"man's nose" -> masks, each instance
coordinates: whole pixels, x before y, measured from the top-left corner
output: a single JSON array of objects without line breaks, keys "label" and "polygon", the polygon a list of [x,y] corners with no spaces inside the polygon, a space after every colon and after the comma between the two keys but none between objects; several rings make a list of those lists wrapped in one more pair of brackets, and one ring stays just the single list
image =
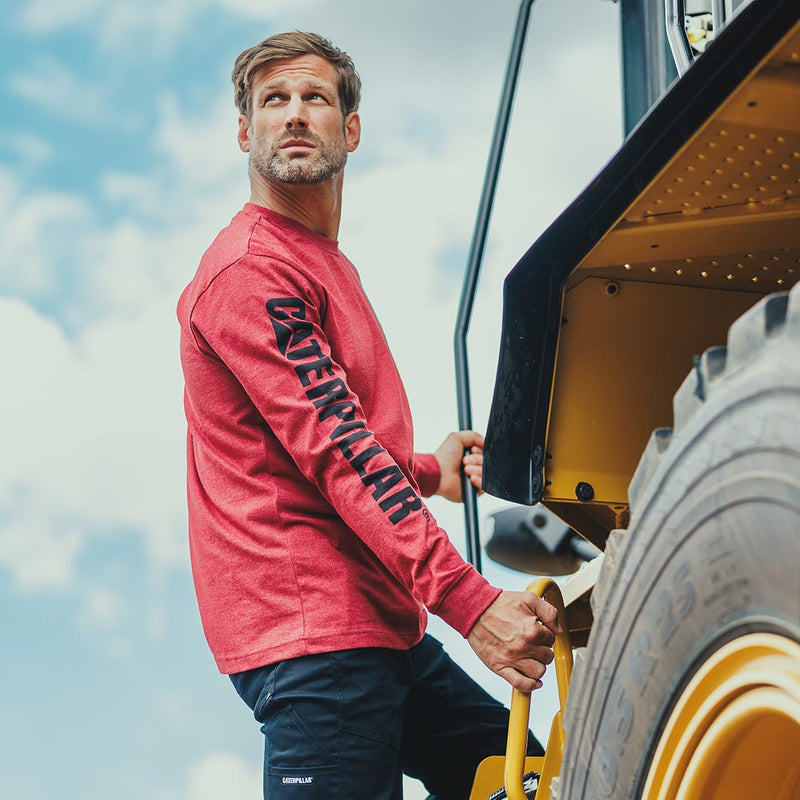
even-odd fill
[{"label": "man's nose", "polygon": [[287,128],[303,128],[307,127],[308,123],[307,111],[301,98],[297,97],[293,97],[290,101],[287,108],[286,125]]}]

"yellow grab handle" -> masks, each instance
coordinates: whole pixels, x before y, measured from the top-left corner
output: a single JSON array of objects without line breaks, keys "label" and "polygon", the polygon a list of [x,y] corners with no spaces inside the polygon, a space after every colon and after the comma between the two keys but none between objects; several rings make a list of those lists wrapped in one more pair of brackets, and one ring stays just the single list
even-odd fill
[{"label": "yellow grab handle", "polygon": [[[504,775],[504,781],[508,800],[528,800],[523,787],[524,768],[529,722],[531,694],[513,688],[510,708],[509,725]],[[549,578],[539,578],[528,587],[528,591],[533,591],[557,609],[559,623],[564,633],[556,637],[553,649],[560,708],[563,715],[573,664],[573,658],[564,605],[560,589],[555,581]],[[557,757],[560,764],[561,753],[551,754],[548,747],[546,763],[553,757]]]}]

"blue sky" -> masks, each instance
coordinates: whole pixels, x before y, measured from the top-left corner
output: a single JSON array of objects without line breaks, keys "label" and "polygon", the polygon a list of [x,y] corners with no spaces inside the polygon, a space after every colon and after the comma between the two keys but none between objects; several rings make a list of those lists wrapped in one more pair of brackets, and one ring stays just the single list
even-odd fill
[{"label": "blue sky", "polygon": [[[183,422],[174,305],[206,245],[247,198],[246,163],[235,144],[236,116],[228,75],[240,50],[277,31],[297,28],[321,31],[353,55],[364,82],[362,145],[349,163],[340,244],[358,267],[389,338],[416,412],[418,448],[433,449],[456,423],[451,351],[457,299],[517,7],[517,0],[412,2],[234,0],[10,0],[0,12],[0,310],[0,453],[0,774],[7,799],[258,800],[262,736],[225,678],[217,674],[200,629],[188,565],[183,479]],[[531,37],[471,335],[475,426],[484,428],[494,376],[502,278],[525,249],[613,153],[621,138],[617,6],[605,0],[542,0],[534,6]],[[434,619],[431,627],[474,675],[504,700],[509,691],[470,656],[464,644]],[[461,511],[435,499],[430,507],[460,548],[463,544]],[[546,687],[535,699],[536,730],[545,737],[554,694]],[[497,585],[521,589],[529,578],[489,565],[486,572]],[[502,507],[490,497],[481,499],[482,515]]]}]

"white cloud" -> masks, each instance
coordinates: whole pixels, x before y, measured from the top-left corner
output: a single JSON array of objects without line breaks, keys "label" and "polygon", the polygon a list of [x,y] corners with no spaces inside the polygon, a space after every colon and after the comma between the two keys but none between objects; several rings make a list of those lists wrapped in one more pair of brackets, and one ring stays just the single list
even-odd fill
[{"label": "white cloud", "polygon": [[124,612],[124,600],[118,592],[106,586],[98,585],[92,585],[87,587],[84,593],[85,609],[84,624],[91,628],[99,628],[105,630],[116,626]]},{"label": "white cloud", "polygon": [[[0,275],[7,291],[54,309],[56,318],[71,325],[72,339],[53,321],[24,301],[0,297],[0,354],[5,390],[0,396],[0,440],[5,457],[0,462],[0,563],[12,574],[16,586],[25,590],[62,589],[74,582],[80,558],[99,538],[135,530],[155,571],[186,563],[184,479],[184,434],[175,303],[215,230],[224,225],[243,200],[245,160],[236,148],[229,117],[216,108],[201,119],[183,117],[176,104],[166,100],[154,137],[164,160],[159,169],[139,174],[108,173],[101,181],[106,198],[123,210],[118,221],[107,224],[80,194],[29,193],[12,172],[0,172],[0,237],[3,242]],[[85,614],[111,623],[120,610],[99,584],[84,598]],[[156,610],[151,615],[155,635],[160,625]]]},{"label": "white cloud", "polygon": [[38,167],[52,160],[55,154],[55,149],[51,142],[40,136],[32,133],[27,133],[23,136],[8,133],[0,132],[0,146],[13,155],[16,162],[22,170],[31,167]]},{"label": "white cloud", "polygon": [[294,13],[306,10],[314,11],[323,5],[323,0],[204,0],[209,7],[216,7],[232,14],[255,20],[264,20],[271,19],[290,10]]},{"label": "white cloud", "polygon": [[98,13],[103,4],[104,0],[72,0],[68,3],[58,2],[58,0],[32,0],[20,4],[19,19],[22,26],[27,31],[41,35],[48,34],[83,22]]},{"label": "white cloud", "polygon": [[139,41],[150,51],[165,56],[190,35],[196,24],[210,11],[218,10],[239,18],[260,21],[268,20],[290,9],[293,13],[319,5],[318,0],[136,0],[72,0],[68,4],[58,0],[32,0],[21,5],[18,15],[20,26],[29,33],[40,36],[77,28],[97,30],[97,43],[103,52],[115,55],[117,59],[124,61],[137,57],[141,51],[131,43]]},{"label": "white cloud", "polygon": [[0,542],[0,558],[21,589],[62,588],[74,579],[78,556],[96,537],[107,537],[119,529],[138,531],[154,570],[185,562],[183,511],[182,427],[179,380],[175,355],[176,327],[165,303],[148,305],[138,317],[96,327],[75,346],[56,326],[19,301],[0,300],[0,334],[5,391],[0,396],[0,437],[6,457],[0,462],[3,532]]},{"label": "white cloud", "polygon": [[0,174],[0,208],[4,211],[0,220],[0,239],[3,243],[2,255],[0,255],[0,285],[11,293],[34,297],[42,296],[50,291],[55,283],[52,271],[54,258],[63,252],[64,243],[73,240],[76,232],[81,231],[92,215],[85,201],[77,195],[47,191],[32,196],[26,193],[21,184],[9,170]]},{"label": "white cloud", "polygon": [[216,752],[208,755],[193,765],[189,772],[184,800],[241,800],[258,800],[262,795],[262,770],[239,757],[226,752]]},{"label": "white cloud", "polygon": [[[46,55],[38,58],[32,66],[28,66],[25,72],[12,75],[8,78],[8,86],[14,94],[31,104],[59,117],[84,124],[94,126],[110,124],[111,120],[108,111],[108,106],[98,82],[85,80],[79,77],[70,67],[50,56]],[[118,118],[114,124],[120,124]]]}]

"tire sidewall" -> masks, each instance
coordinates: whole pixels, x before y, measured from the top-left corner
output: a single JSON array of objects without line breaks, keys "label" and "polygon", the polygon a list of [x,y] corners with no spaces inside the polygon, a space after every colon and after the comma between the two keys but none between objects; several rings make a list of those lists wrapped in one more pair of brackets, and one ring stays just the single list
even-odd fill
[{"label": "tire sidewall", "polygon": [[596,619],[580,671],[573,679],[567,716],[567,749],[562,767],[562,798],[639,798],[658,737],[683,687],[709,655],[732,638],[754,631],[774,631],[800,640],[800,572],[796,550],[800,533],[800,380],[797,347],[789,344],[760,352],[757,359],[723,378],[672,441],[639,500],[617,562],[600,580],[612,581]]}]

